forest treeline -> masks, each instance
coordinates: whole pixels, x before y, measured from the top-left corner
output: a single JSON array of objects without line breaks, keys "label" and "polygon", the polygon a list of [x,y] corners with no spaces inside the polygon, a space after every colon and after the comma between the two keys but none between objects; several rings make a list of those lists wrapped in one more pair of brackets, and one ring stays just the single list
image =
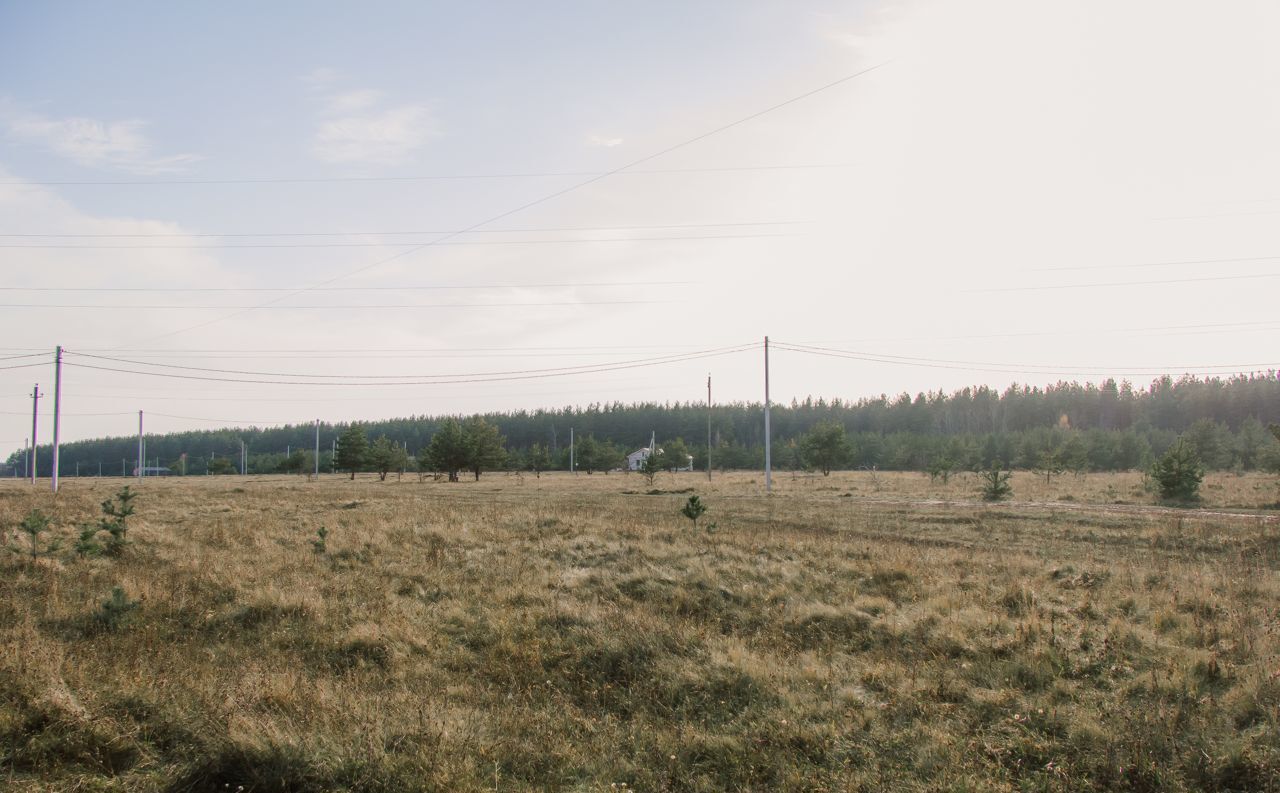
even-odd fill
[{"label": "forest treeline", "polygon": [[[1212,469],[1253,469],[1280,466],[1280,445],[1266,427],[1280,421],[1280,378],[1272,372],[1226,378],[1159,378],[1143,389],[1109,379],[1097,385],[1061,382],[1047,387],[1012,386],[1002,392],[985,386],[853,401],[810,399],[772,406],[774,466],[782,469],[807,467],[804,438],[818,424],[843,426],[847,438],[838,467],[925,471],[942,459],[959,470],[991,466],[1032,468],[1051,451],[1067,470],[1120,470],[1144,467],[1183,437],[1194,447],[1204,465]],[[570,434],[603,449],[602,458],[617,461],[627,452],[648,445],[652,433],[661,444],[682,440],[700,469],[706,465],[709,415],[712,463],[715,468],[744,469],[763,466],[763,415],[760,403],[701,404],[614,403],[562,408],[480,414],[505,437],[505,468],[524,468],[531,451],[548,456],[551,468],[567,468]],[[184,432],[146,436],[146,461],[193,474],[239,470],[241,442],[246,443],[249,474],[314,467],[315,426],[305,424]],[[132,473],[137,457],[136,435],[63,444],[60,471],[63,476]],[[425,415],[360,423],[371,441],[384,435],[413,457],[426,448],[446,417]],[[331,470],[333,444],[348,424],[320,424],[320,469]],[[23,471],[23,451],[11,453],[4,476]],[[49,472],[51,449],[40,447],[39,471]]]}]

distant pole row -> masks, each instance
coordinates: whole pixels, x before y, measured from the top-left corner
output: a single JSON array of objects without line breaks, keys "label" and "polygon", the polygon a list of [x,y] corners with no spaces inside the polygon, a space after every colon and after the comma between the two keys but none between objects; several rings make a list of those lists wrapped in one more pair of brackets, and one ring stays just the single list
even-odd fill
[{"label": "distant pole row", "polygon": [[[55,494],[59,488],[61,382],[63,349],[60,344],[55,351],[55,384],[53,426],[51,487]],[[769,375],[769,338],[765,335],[763,344],[764,360],[764,422],[765,474],[766,492],[772,491],[770,408]],[[30,482],[34,485],[37,479],[38,423],[38,403],[42,395],[37,382],[33,387],[32,428],[30,444],[27,448],[27,472]],[[712,477],[712,391],[711,374],[707,376],[707,473],[709,482]],[[138,410],[138,465],[136,475],[141,480],[145,475],[144,412]],[[319,475],[320,443],[320,419],[315,419],[314,474]],[[574,428],[570,427],[569,469],[572,474],[576,471]],[[247,448],[241,439],[240,463],[241,475],[247,474]],[[125,475],[125,462],[122,460],[122,476]]]}]

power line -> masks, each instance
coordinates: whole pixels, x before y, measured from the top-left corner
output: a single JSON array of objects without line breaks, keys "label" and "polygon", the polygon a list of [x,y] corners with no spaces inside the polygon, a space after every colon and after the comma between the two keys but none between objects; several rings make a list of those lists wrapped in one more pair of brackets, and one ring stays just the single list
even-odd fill
[{"label": "power line", "polygon": [[[222,395],[216,396],[163,396],[150,391],[144,394],[111,394],[77,393],[77,399],[88,400],[128,401],[135,403],[155,401],[204,402],[225,403],[229,398],[257,402],[306,403],[359,402],[363,403],[380,401],[401,403],[416,398],[410,395],[384,397],[373,395],[365,395],[348,397],[332,396],[317,398],[302,396],[279,397]],[[638,391],[664,391],[666,386],[646,386],[637,384],[651,381],[628,381],[608,381],[602,388],[626,389],[627,394]],[[588,391],[580,387],[569,391],[562,390],[533,392],[522,389],[519,393],[524,396],[562,396],[568,394],[598,394],[598,388]],[[452,394],[454,398],[478,398],[492,396],[495,392]],[[136,410],[117,414],[136,416]],[[13,414],[29,416],[30,411]]]},{"label": "power line", "polygon": [[[615,282],[567,282],[488,284],[436,285],[353,286],[347,287],[322,287],[311,290],[315,292],[444,291],[454,290],[584,288],[612,288],[646,286],[686,286],[701,283],[696,281],[643,281]],[[264,293],[294,291],[288,287],[0,287],[0,292],[52,292],[127,293]]]},{"label": "power line", "polygon": [[[101,417],[131,415],[137,414],[131,411],[126,412],[87,413],[76,413],[60,412],[60,416],[89,417]],[[0,415],[8,415],[31,416],[30,411],[0,411]]]},{"label": "power line", "polygon": [[[1173,371],[1183,371],[1183,367],[1163,367],[1159,368],[1131,367],[1125,369],[1109,367],[1084,368],[1075,366],[1055,368],[1051,365],[1026,365],[924,358],[914,358],[792,344],[784,342],[774,342],[773,346],[790,351],[822,356],[925,368],[956,369],[967,371],[983,371],[1007,374],[1094,375],[1124,376],[1128,375],[1142,377],[1163,374]],[[1224,371],[1203,371],[1186,373],[1213,375],[1227,374],[1248,369],[1254,370],[1278,366],[1274,363],[1213,365],[1186,368],[1205,370],[1211,369]]]},{"label": "power line", "polygon": [[[568,178],[599,176],[601,172],[583,171],[546,171],[542,172],[511,172],[365,177],[278,177],[221,179],[119,180],[0,180],[0,185],[65,186],[142,186],[197,185],[288,184],[409,182],[563,177]],[[640,169],[628,171],[631,175],[805,170],[815,170],[856,167],[856,163],[814,163],[810,164],[792,164],[655,169]],[[826,87],[830,87],[859,75],[853,75]]]},{"label": "power line", "polygon": [[[444,242],[455,236],[475,230],[552,200],[685,147],[850,81],[873,71],[885,64],[881,63],[858,71],[748,115],[625,164],[612,170],[597,174],[567,187],[544,195],[471,225],[455,234],[443,237],[439,240],[406,250],[372,263],[322,281],[311,286],[326,286],[340,280],[381,266],[410,254]],[[248,310],[247,309],[172,331],[153,338],[164,338],[204,327],[236,317]],[[267,301],[264,305],[276,302],[284,297]],[[297,291],[301,293],[312,287],[305,287]]]},{"label": "power line", "polygon": [[601,365],[597,368],[495,377],[462,377],[458,379],[385,382],[353,381],[319,383],[312,381],[298,381],[234,378],[229,378],[150,371],[67,362],[63,365],[86,369],[174,379],[266,385],[349,386],[367,387],[378,386],[429,386],[468,383],[483,383],[538,379],[600,373],[691,361],[727,355],[751,349],[756,345],[746,345],[738,348],[687,355],[683,357],[647,362],[629,362],[612,365]]},{"label": "power line", "polygon": [[[794,233],[765,233],[761,234],[741,234],[647,237],[631,237],[575,239],[455,241],[451,242],[443,240],[427,242],[352,242],[217,244],[168,245],[128,245],[47,244],[0,243],[0,249],[50,250],[196,250],[259,249],[385,248],[390,247],[420,248],[428,246],[441,247],[459,247],[609,243],[666,242],[755,239],[800,236]],[[457,236],[467,232],[457,232],[452,235]]]},{"label": "power line", "polygon": [[456,309],[554,307],[639,305],[663,305],[681,301],[621,300],[617,301],[562,301],[524,302],[401,304],[319,304],[297,305],[251,305],[247,306],[180,304],[34,304],[0,303],[0,308],[26,309],[78,309],[135,310],[139,309],[156,310],[216,310],[239,309],[300,310],[407,309]]},{"label": "power line", "polygon": [[1035,268],[1032,272],[1048,272],[1114,269],[1125,269],[1210,264],[1268,261],[1280,259],[1280,254],[1271,256],[1242,257],[1209,259],[1183,260],[1148,262],[1125,264],[1089,265],[1043,268]]},{"label": "power line", "polygon": [[[1023,364],[1010,364],[976,361],[927,358],[835,349],[787,342],[778,342],[798,349],[795,351],[818,351],[856,355],[911,362],[951,364],[971,364],[980,366],[1024,368]],[[1088,373],[1099,373],[1109,370],[1122,368],[1129,371],[1147,370],[1151,373],[1164,373],[1171,370],[1194,369],[1219,369],[1236,370],[1270,366],[1275,364],[1261,363],[1248,364],[1219,364],[1130,367],[1095,367]],[[1052,372],[1081,368],[1075,365],[1058,367],[1048,364],[1034,365]]]},{"label": "power line", "polygon": [[255,426],[274,425],[287,425],[291,423],[287,421],[272,421],[268,422],[243,420],[230,420],[210,418],[185,416],[160,413],[148,411],[147,415],[150,417],[162,417],[182,420],[201,421],[206,422]]},{"label": "power line", "polygon": [[[565,367],[551,367],[535,369],[438,374],[366,375],[343,375],[287,372],[271,372],[187,366],[140,361],[67,350],[63,352],[77,356],[131,365],[221,374],[232,374],[265,377],[293,377],[313,379],[338,379],[391,380],[453,378],[458,377],[494,377],[543,373],[570,373],[589,372],[601,367],[611,367],[616,363],[587,364]],[[712,354],[740,351],[751,348],[753,344],[703,350],[691,353],[681,353],[637,359],[625,362],[629,364],[660,363],[681,360],[692,355],[701,356]]]},{"label": "power line", "polygon": [[[424,236],[463,233],[459,228],[447,230],[336,232],[248,232],[226,233],[110,233],[104,234],[82,233],[0,233],[0,238],[89,238],[96,239],[119,238],[127,239],[176,238],[247,238],[270,237],[335,237],[358,236]],[[477,234],[540,233],[564,233],[708,228],[749,227],[810,224],[810,221],[743,221],[739,222],[646,225],[555,227],[536,227],[497,229],[478,229],[467,232]]]},{"label": "power line", "polygon": [[33,363],[16,365],[0,366],[0,370],[13,370],[30,368],[38,366],[42,366],[49,365],[49,362],[39,362]]},{"label": "power line", "polygon": [[1179,335],[1215,334],[1237,332],[1241,329],[1253,328],[1260,331],[1272,331],[1280,320],[1258,322],[1217,323],[1120,328],[1076,329],[1065,331],[1042,331],[1030,332],[929,336],[889,337],[872,337],[855,339],[823,340],[810,340],[794,344],[847,344],[873,342],[897,342],[950,340],[969,340],[1040,337],[1098,335],[1111,336],[1124,333],[1177,331]]},{"label": "power line", "polygon": [[1280,277],[1280,272],[1263,274],[1197,277],[1176,279],[1166,279],[1139,281],[1089,283],[1083,284],[1066,284],[1041,286],[1005,287],[960,290],[968,293],[985,292],[1012,292],[1117,287],[1160,285],[1222,281],[1267,279]]}]

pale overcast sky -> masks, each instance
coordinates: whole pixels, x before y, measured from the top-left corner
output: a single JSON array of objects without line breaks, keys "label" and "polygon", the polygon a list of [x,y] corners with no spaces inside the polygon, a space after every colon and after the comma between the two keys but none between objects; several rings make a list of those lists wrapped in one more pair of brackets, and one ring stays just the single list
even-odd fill
[{"label": "pale overcast sky", "polygon": [[[1115,377],[1144,385],[1159,372],[1229,373],[1278,366],[1280,254],[1280,6],[1274,2],[1084,1],[859,2],[225,3],[0,3],[0,266],[5,338],[0,363],[0,449],[18,448],[29,433],[31,383],[52,394],[51,349],[66,346],[64,439],[134,432],[138,408],[149,412],[148,430],[384,417],[626,401],[701,400],[710,371],[720,400],[762,399],[761,356],[755,351],[640,368],[509,381],[431,385],[279,385],[174,379],[83,368],[87,365],[245,380],[280,378],[155,367],[100,359],[295,375],[438,376],[609,364],[749,344],[763,338],[855,354],[828,358],[778,348],[772,356],[773,398],[836,397]],[[873,67],[866,73],[756,117],[748,117]],[[41,408],[46,442],[51,399]]]}]

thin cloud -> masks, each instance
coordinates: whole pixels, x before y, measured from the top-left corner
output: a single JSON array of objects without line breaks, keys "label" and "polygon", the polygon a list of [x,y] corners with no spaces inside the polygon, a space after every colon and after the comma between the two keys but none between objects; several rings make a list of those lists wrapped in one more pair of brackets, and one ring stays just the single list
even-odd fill
[{"label": "thin cloud", "polygon": [[141,174],[171,173],[180,171],[203,158],[193,154],[158,156],[152,154],[152,143],[144,133],[147,123],[137,119],[108,122],[80,117],[53,119],[28,113],[9,119],[7,128],[14,137],[42,147],[56,154],[86,166],[115,168]]},{"label": "thin cloud", "polygon": [[321,123],[311,147],[311,154],[321,160],[333,163],[357,163],[396,164],[406,161],[413,152],[425,145],[427,141],[438,134],[436,126],[428,110],[424,106],[405,105],[384,111],[361,115],[353,115],[327,120]]},{"label": "thin cloud", "polygon": [[408,161],[414,153],[439,133],[434,117],[425,105],[408,103],[384,107],[384,92],[375,89],[342,87],[346,81],[343,73],[323,66],[302,77],[319,103],[320,122],[309,148],[311,155],[320,160],[331,163],[399,164]]},{"label": "thin cloud", "polygon": [[382,99],[382,92],[370,89],[362,89],[335,94],[327,98],[328,111],[336,114],[351,113],[369,109],[375,106]]},{"label": "thin cloud", "polygon": [[616,147],[624,143],[624,139],[620,137],[607,137],[593,134],[587,137],[587,145],[595,147],[602,147],[609,148]]}]

